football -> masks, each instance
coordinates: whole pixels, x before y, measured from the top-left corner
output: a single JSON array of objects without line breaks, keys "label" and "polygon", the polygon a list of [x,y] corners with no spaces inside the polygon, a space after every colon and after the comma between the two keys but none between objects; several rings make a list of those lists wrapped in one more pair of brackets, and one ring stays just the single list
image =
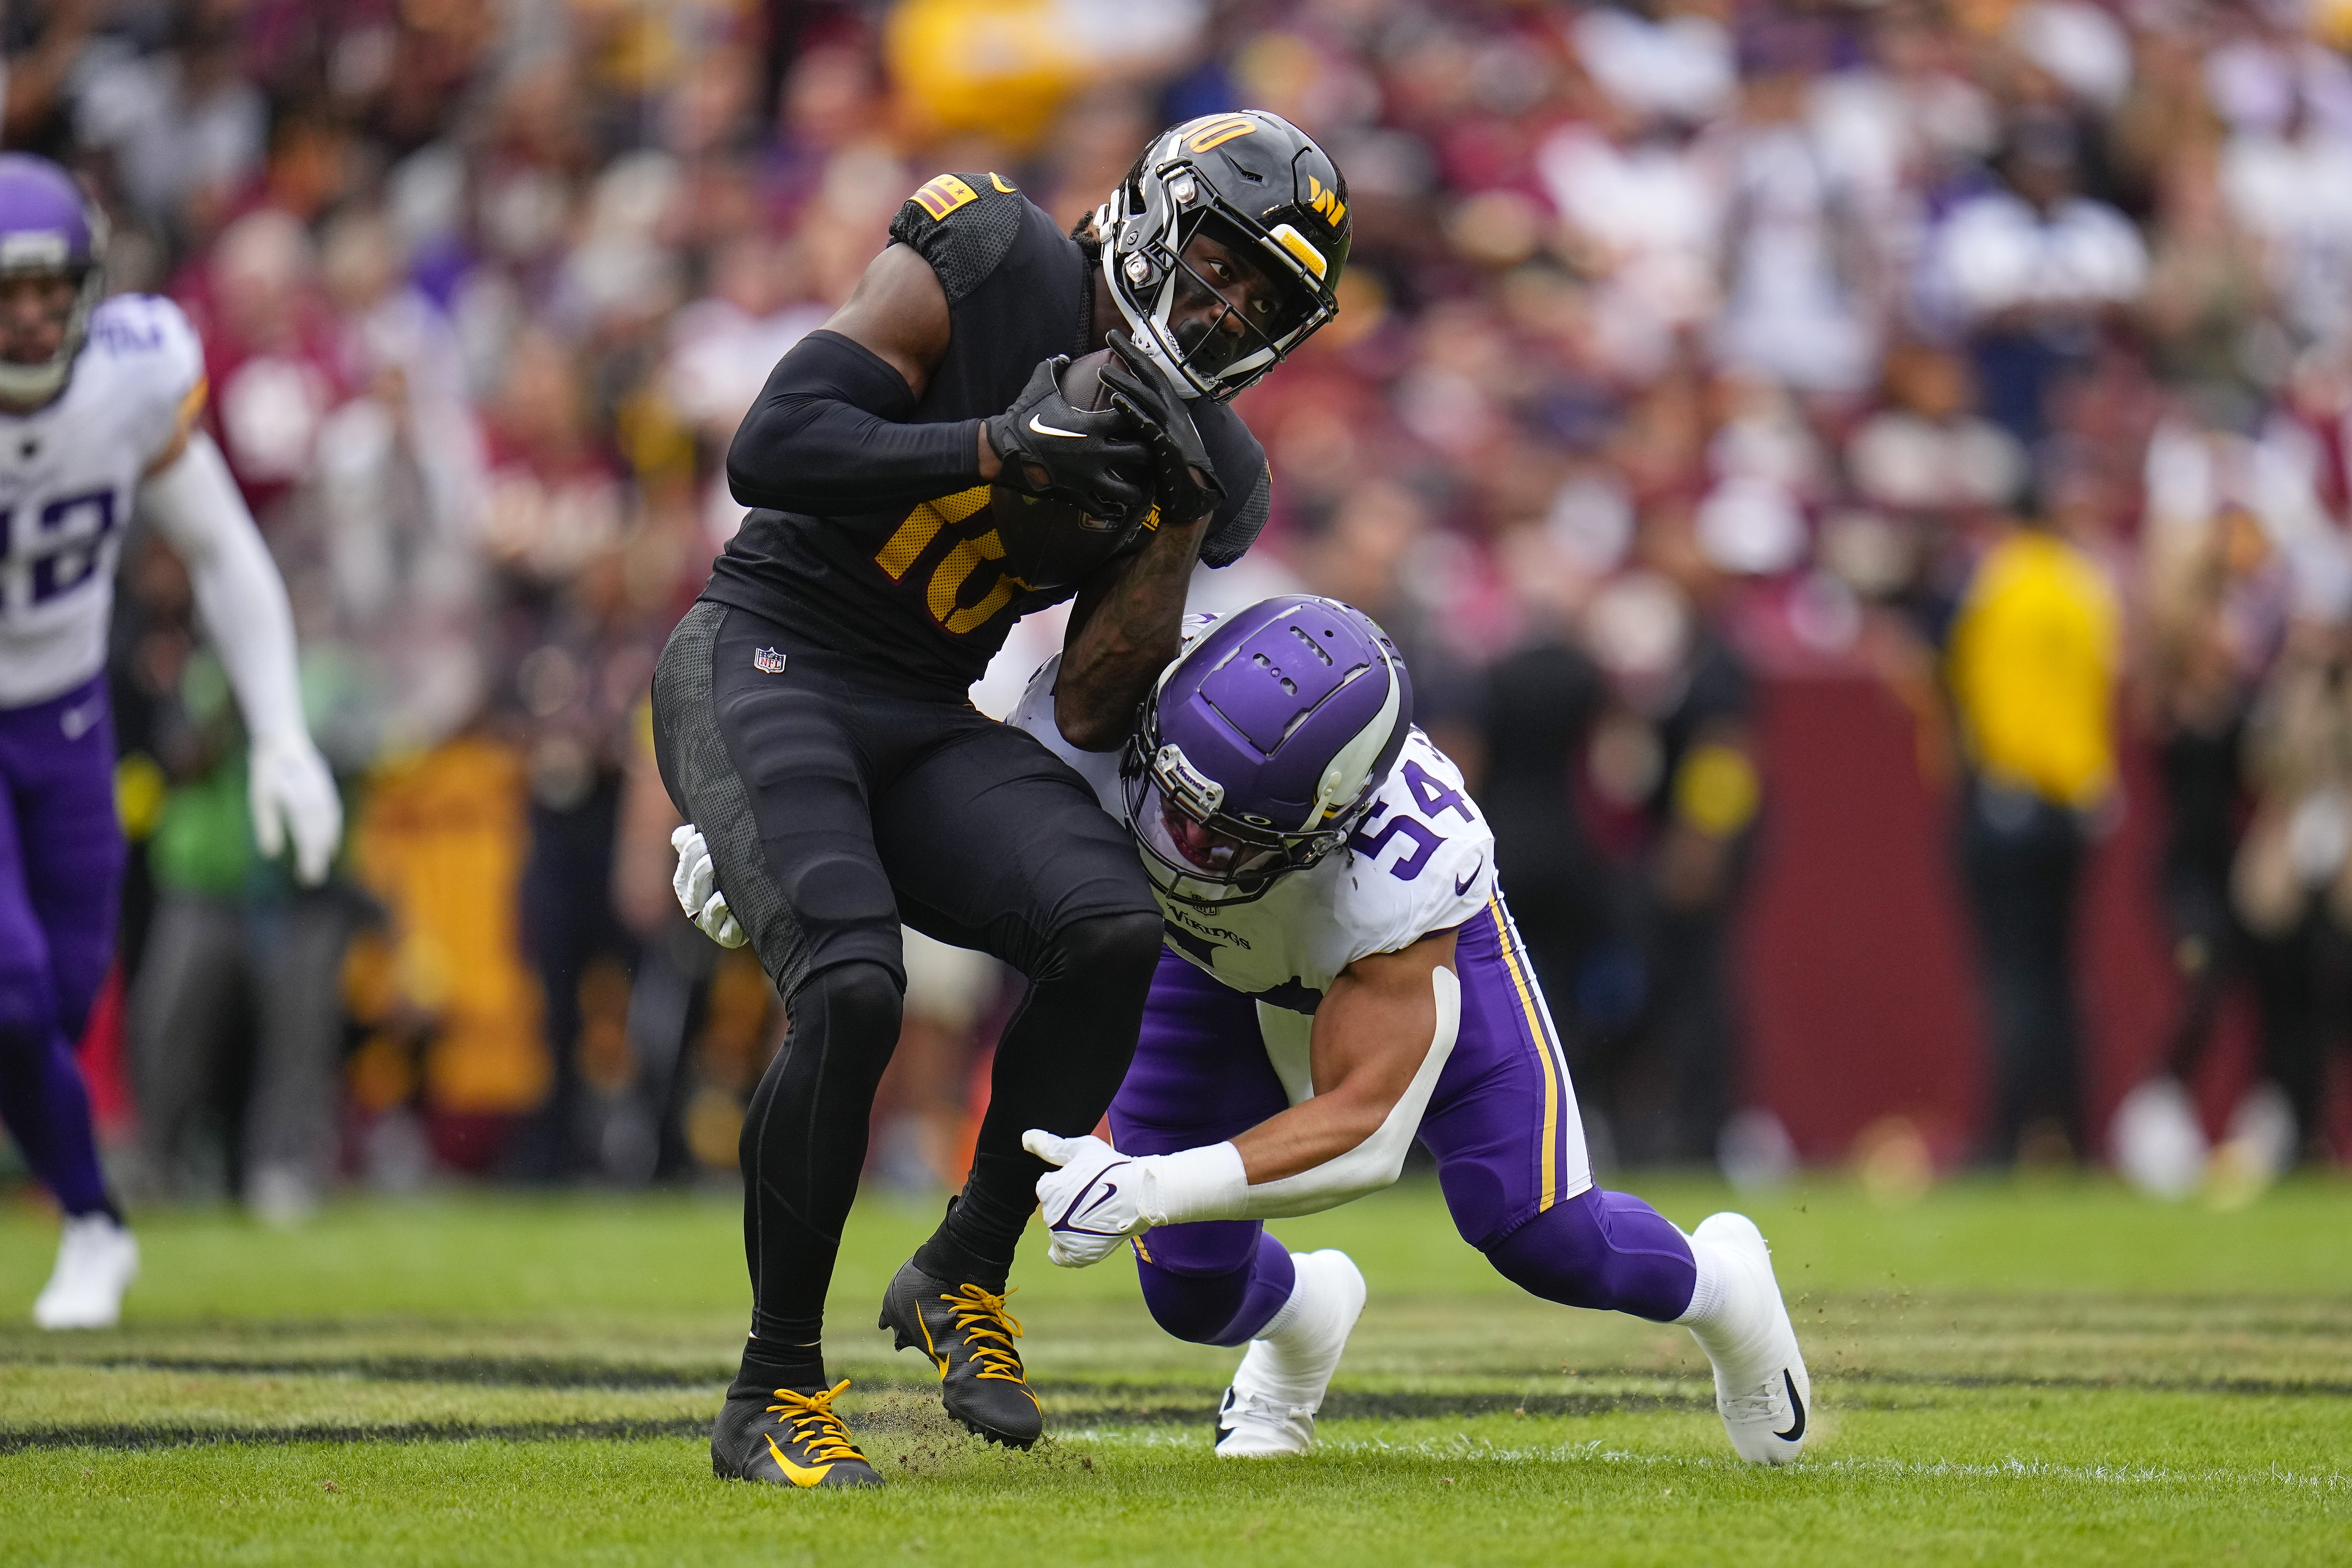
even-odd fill
[{"label": "football", "polygon": [[[1055,497],[1034,497],[1000,485],[992,487],[990,517],[1005,551],[1004,568],[1034,590],[1057,590],[1073,587],[1127,546],[1140,532],[1141,516],[1120,522],[1089,516],[1078,505]],[[1080,357],[1065,368],[1060,384],[1063,395],[1077,409],[1096,410],[1110,406],[1110,389],[1101,384],[1100,374],[1111,356],[1106,348]],[[1129,476],[1149,490],[1149,476]]]}]

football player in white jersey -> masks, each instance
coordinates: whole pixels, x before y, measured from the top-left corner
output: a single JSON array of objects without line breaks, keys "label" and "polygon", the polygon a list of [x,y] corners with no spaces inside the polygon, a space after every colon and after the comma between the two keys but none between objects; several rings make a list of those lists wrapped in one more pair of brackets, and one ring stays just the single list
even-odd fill
[{"label": "football player in white jersey", "polygon": [[39,157],[0,153],[0,1117],[66,1215],[56,1267],[33,1311],[43,1328],[111,1326],[139,1256],[97,1163],[87,1092],[72,1052],[112,956],[124,845],[114,808],[112,734],[104,668],[115,563],[135,509],[186,563],[197,608],[235,689],[250,739],[250,795],[257,842],[272,857],[290,839],[301,880],[322,881],[341,835],[341,805],[331,773],[310,741],[298,696],[291,616],[283,584],[216,447],[197,425],[206,390],[200,345],[176,306],[158,297],[103,295],[104,222],[64,169]]},{"label": "football player in white jersey", "polygon": [[1640,1199],[1594,1185],[1572,1087],[1545,1004],[1496,883],[1492,835],[1453,764],[1412,725],[1410,679],[1390,639],[1360,612],[1329,600],[1291,595],[1190,626],[1186,650],[1162,676],[1123,755],[1076,751],[1054,728],[1053,664],[1040,671],[1014,718],[1079,771],[1133,832],[1166,915],[1169,947],[1150,994],[1137,1056],[1109,1114],[1115,1142],[1032,1132],[1027,1147],[1059,1168],[1038,1183],[1055,1262],[1083,1267],[1132,1238],[1148,1304],[1164,1329],[1189,1341],[1250,1346],[1220,1407],[1218,1453],[1250,1458],[1301,1452],[1366,1290],[1344,1253],[1286,1254],[1261,1222],[1332,1207],[1394,1182],[1416,1135],[1432,1152],[1456,1228],[1505,1275],[1546,1300],[1687,1324],[1713,1363],[1719,1411],[1737,1452],[1756,1463],[1793,1461],[1807,1437],[1810,1383],[1762,1236],[1744,1215],[1719,1213],[1685,1236]]},{"label": "football player in white jersey", "polygon": [[1713,1363],[1719,1411],[1737,1452],[1752,1462],[1789,1463],[1805,1446],[1811,1385],[1761,1235],[1744,1215],[1717,1214],[1687,1237],[1640,1199],[1594,1185],[1572,1087],[1542,996],[1496,886],[1492,836],[1452,763],[1412,726],[1410,679],[1391,643],[1361,612],[1328,600],[1291,595],[1190,626],[1186,649],[1161,677],[1124,754],[1078,752],[1054,729],[1053,665],[1040,671],[1014,718],[1079,771],[1133,833],[1168,921],[1169,952],[1154,980],[1136,1058],[1109,1114],[1116,1145],[1035,1131],[1026,1146],[1058,1167],[1038,1184],[1055,1262],[1084,1267],[1132,1238],[1147,1301],[1163,1329],[1202,1343],[1251,1344],[1220,1407],[1218,1453],[1249,1458],[1300,1452],[1366,1292],[1360,1274],[1339,1251],[1288,1255],[1261,1222],[1332,1207],[1394,1182],[1416,1135],[1431,1152],[1456,1228],[1506,1276],[1546,1300],[1687,1324]]},{"label": "football player in white jersey", "polygon": [[[1811,1384],[1762,1237],[1744,1215],[1718,1214],[1687,1237],[1638,1198],[1594,1186],[1572,1088],[1543,1000],[1496,885],[1492,837],[1454,765],[1412,725],[1410,679],[1390,640],[1361,613],[1328,600],[1290,595],[1188,625],[1186,651],[1164,672],[1125,752],[1082,752],[1061,737],[1054,719],[1055,661],[1041,668],[1013,719],[1071,763],[1133,832],[1167,919],[1167,937],[1133,1064],[1109,1114],[1116,1144],[1033,1131],[1025,1146],[1059,1168],[1038,1184],[1055,1262],[1084,1267],[1132,1241],[1147,1302],[1161,1327],[1188,1341],[1249,1347],[1220,1408],[1218,1454],[1243,1458],[1302,1452],[1312,1443],[1313,1419],[1366,1296],[1362,1276],[1340,1251],[1291,1255],[1264,1231],[1263,1220],[1325,1210],[1393,1183],[1416,1135],[1430,1149],[1459,1232],[1508,1278],[1548,1300],[1687,1324],[1713,1363],[1719,1411],[1737,1452],[1753,1462],[1786,1464],[1805,1446]],[[692,829],[680,829],[679,901],[715,939],[740,941]]]}]

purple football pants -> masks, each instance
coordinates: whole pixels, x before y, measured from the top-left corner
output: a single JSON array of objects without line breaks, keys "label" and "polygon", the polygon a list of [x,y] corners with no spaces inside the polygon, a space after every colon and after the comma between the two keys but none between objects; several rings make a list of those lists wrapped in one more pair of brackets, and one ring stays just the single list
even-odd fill
[{"label": "purple football pants", "polygon": [[0,1116],[33,1170],[69,1216],[111,1209],[96,1154],[89,1098],[73,1051],[113,954],[120,886],[126,855],[114,802],[112,730],[103,677],[63,696],[23,708],[0,710],[0,784],[6,808],[0,811]]},{"label": "purple football pants", "polygon": [[[1460,1034],[1420,1127],[1457,1230],[1508,1279],[1546,1300],[1670,1321],[1687,1309],[1696,1276],[1686,1238],[1640,1198],[1593,1188],[1568,1074],[1531,970],[1499,900],[1460,931],[1455,956],[1463,999]],[[1263,1047],[1255,999],[1229,990],[1173,952],[1164,952],[1154,977],[1137,1055],[1109,1113],[1117,1147],[1129,1153],[1163,1153],[1227,1140],[1288,1108],[1288,1099]],[[1198,1342],[1235,1345],[1255,1336],[1287,1300],[1295,1279],[1288,1253],[1257,1221],[1213,1221],[1155,1227],[1135,1244],[1143,1291],[1156,1321],[1173,1336]]]}]

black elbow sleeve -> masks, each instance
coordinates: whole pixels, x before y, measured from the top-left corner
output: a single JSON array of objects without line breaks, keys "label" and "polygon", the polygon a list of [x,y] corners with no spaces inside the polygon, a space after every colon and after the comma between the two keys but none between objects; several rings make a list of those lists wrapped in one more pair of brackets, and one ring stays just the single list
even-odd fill
[{"label": "black elbow sleeve", "polygon": [[842,334],[820,329],[806,335],[780,360],[730,444],[727,464],[730,490],[743,505],[823,514],[872,510],[929,499],[979,483],[976,421],[906,424],[917,402],[901,374],[870,351]]}]

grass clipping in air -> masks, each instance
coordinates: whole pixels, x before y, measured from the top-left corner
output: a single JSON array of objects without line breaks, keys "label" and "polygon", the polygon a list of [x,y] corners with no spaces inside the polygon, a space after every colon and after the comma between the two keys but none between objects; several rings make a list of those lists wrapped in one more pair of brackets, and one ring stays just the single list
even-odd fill
[{"label": "grass clipping in air", "polygon": [[[2234,1215],[2148,1205],[2105,1184],[1951,1186],[1897,1214],[1834,1184],[1747,1200],[1769,1237],[1815,1375],[1818,1447],[1790,1472],[1737,1465],[1714,1415],[1705,1363],[1682,1330],[1539,1303],[1501,1279],[1455,1237],[1433,1185],[1418,1184],[1277,1231],[1291,1247],[1343,1246],[1364,1268],[1372,1295],[1307,1459],[1240,1464],[1211,1456],[1210,1416],[1238,1352],[1172,1342],[1150,1324],[1125,1259],[1069,1274],[1024,1251],[1012,1303],[1051,1435],[1026,1456],[982,1446],[942,1417],[919,1357],[895,1357],[871,1323],[883,1284],[933,1217],[881,1203],[860,1208],[843,1249],[827,1352],[861,1442],[894,1485],[877,1493],[786,1492],[711,1480],[705,1440],[747,1309],[733,1205],[707,1200],[479,1197],[341,1207],[294,1235],[263,1234],[225,1214],[150,1215],[141,1226],[147,1269],[120,1331],[45,1336],[25,1319],[55,1240],[51,1221],[22,1207],[0,1223],[0,1539],[7,1563],[905,1563],[929,1557],[974,1563],[1784,1563],[2347,1562],[2352,1546],[2352,1187],[2314,1178]],[[1719,1188],[1678,1182],[1643,1189],[1685,1226],[1732,1201]]]}]

